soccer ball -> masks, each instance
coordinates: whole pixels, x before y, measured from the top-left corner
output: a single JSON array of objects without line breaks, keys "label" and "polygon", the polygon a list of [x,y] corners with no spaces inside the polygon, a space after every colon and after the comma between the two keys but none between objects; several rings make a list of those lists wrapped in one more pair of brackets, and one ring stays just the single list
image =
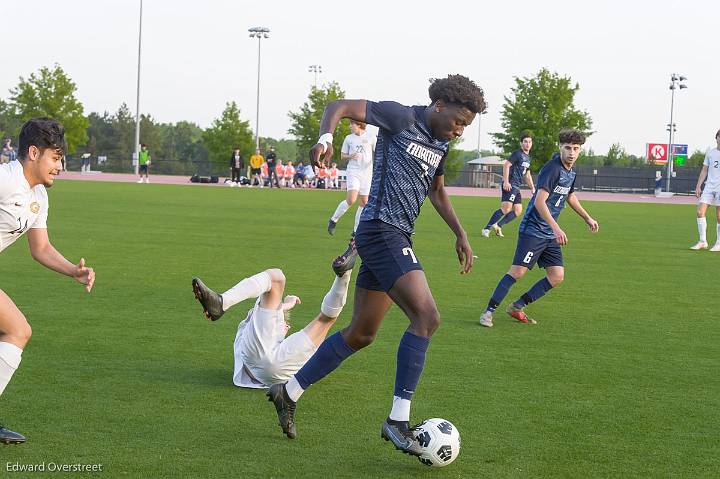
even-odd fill
[{"label": "soccer ball", "polygon": [[453,462],[459,454],[461,442],[459,433],[456,427],[447,420],[439,418],[433,418],[424,421],[412,430],[413,434],[420,445],[424,449],[422,453],[419,457],[420,462],[428,466],[439,467],[443,467]]}]

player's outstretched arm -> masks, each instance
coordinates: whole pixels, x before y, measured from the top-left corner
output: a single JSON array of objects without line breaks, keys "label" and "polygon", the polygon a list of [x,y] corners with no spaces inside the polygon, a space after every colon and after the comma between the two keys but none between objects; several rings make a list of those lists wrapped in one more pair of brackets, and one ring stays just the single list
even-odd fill
[{"label": "player's outstretched arm", "polygon": [[544,188],[540,188],[537,192],[535,202],[535,207],[541,217],[551,228],[559,245],[563,245],[567,244],[568,240],[567,236],[553,217],[546,203],[550,193]]},{"label": "player's outstretched arm", "polygon": [[512,165],[512,161],[506,160],[503,164],[503,170],[502,174],[503,178],[503,183],[502,187],[504,191],[510,191],[512,187],[511,186],[509,179],[509,172]]},{"label": "player's outstretched arm", "polygon": [[535,192],[535,186],[533,180],[532,175],[529,169],[527,170],[525,174],[525,181],[527,185],[531,190],[534,195]]},{"label": "player's outstretched arm", "polygon": [[311,164],[317,167],[324,166],[324,162],[331,162],[333,151],[332,143],[334,130],[341,119],[347,118],[363,122],[365,121],[366,108],[367,100],[338,100],[328,104],[324,111],[320,127],[320,137],[317,143],[312,148],[310,152],[310,158]]},{"label": "player's outstretched arm", "polygon": [[696,197],[699,198],[701,194],[702,190],[702,185],[706,178],[708,173],[708,166],[704,164],[699,175],[698,181],[696,186],[695,193]]},{"label": "player's outstretched arm", "polygon": [[90,292],[93,286],[95,278],[95,271],[91,268],[86,266],[84,258],[76,265],[67,260],[63,255],[58,252],[50,242],[47,233],[47,229],[34,228],[29,230],[27,234],[30,252],[33,258],[38,262],[49,269],[73,278],[86,287],[86,291]]},{"label": "player's outstretched arm", "polygon": [[586,222],[590,229],[594,233],[599,230],[599,226],[597,222],[587,213],[581,205],[579,200],[574,193],[570,193],[567,199],[567,202],[572,209]]},{"label": "player's outstretched arm", "polygon": [[429,197],[432,204],[436,210],[456,236],[456,242],[455,246],[459,262],[462,267],[461,274],[467,273],[472,269],[474,256],[465,231],[462,227],[453,208],[446,191],[444,187],[444,175],[434,177],[432,185],[429,192]]}]

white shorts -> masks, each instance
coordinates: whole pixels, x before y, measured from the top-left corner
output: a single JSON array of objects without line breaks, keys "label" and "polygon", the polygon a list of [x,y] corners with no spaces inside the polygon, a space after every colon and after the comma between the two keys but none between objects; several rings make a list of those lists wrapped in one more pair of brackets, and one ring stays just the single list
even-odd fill
[{"label": "white shorts", "polygon": [[356,171],[350,170],[346,172],[347,180],[347,186],[346,188],[348,191],[353,190],[359,191],[359,195],[365,196],[369,195],[372,179],[372,169],[370,168],[366,171]]},{"label": "white shorts", "polygon": [[710,190],[707,188],[705,188],[702,193],[699,199],[698,203],[702,203],[716,206],[720,206],[720,190]]},{"label": "white shorts", "polygon": [[247,368],[254,378],[266,385],[270,385],[286,381],[300,369],[314,353],[317,348],[306,333],[302,330],[284,338],[286,326],[282,309],[272,310],[262,308],[256,304],[245,323],[244,328],[239,328],[235,343],[235,367],[237,372],[239,362]]}]

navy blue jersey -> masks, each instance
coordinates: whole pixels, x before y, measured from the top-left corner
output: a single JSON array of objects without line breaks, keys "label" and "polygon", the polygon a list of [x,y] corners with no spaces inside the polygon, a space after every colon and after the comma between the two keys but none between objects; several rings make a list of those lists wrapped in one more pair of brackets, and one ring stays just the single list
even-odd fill
[{"label": "navy blue jersey", "polygon": [[519,149],[512,153],[508,160],[511,164],[509,172],[509,182],[513,188],[520,188],[524,181],[524,177],[530,165],[531,158],[521,149]]},{"label": "navy blue jersey", "polygon": [[519,232],[531,236],[550,239],[555,237],[551,227],[540,215],[535,207],[537,193],[541,188],[550,193],[546,202],[552,217],[556,220],[564,207],[567,197],[573,192],[576,173],[574,169],[568,170],[564,167],[560,159],[560,155],[556,152],[551,160],[544,165],[540,171],[536,185],[536,192],[530,201],[526,212],[519,228]]},{"label": "navy blue jersey", "polygon": [[365,122],[379,127],[379,131],[375,153],[372,181],[368,201],[362,212],[361,221],[368,221],[377,219],[394,226],[409,234],[413,233],[415,221],[419,215],[422,204],[427,196],[435,176],[443,176],[445,156],[448,150],[448,141],[434,139],[424,118],[426,107],[420,106],[408,107],[391,101],[377,102],[367,101]]}]

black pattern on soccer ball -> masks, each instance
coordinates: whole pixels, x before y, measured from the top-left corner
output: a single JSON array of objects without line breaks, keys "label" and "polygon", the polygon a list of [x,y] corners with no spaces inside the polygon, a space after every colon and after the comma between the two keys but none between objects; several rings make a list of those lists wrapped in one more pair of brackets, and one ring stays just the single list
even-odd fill
[{"label": "black pattern on soccer ball", "polygon": [[430,444],[431,438],[429,432],[425,431],[416,438],[421,447],[426,447]]},{"label": "black pattern on soccer ball", "polygon": [[439,448],[436,454],[441,459],[445,462],[449,461],[452,457],[452,453],[451,446],[449,445],[444,445]]},{"label": "black pattern on soccer ball", "polygon": [[437,428],[443,433],[449,435],[452,433],[452,426],[449,422],[445,421],[437,425]]}]

